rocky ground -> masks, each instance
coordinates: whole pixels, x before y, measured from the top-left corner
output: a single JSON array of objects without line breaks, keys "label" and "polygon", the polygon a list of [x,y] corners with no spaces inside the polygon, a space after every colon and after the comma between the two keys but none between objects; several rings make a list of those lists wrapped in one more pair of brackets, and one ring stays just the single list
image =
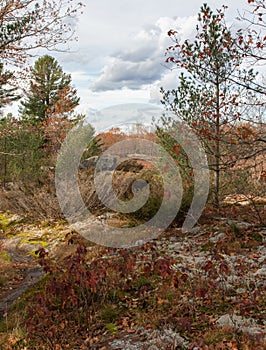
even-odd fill
[{"label": "rocky ground", "polygon": [[[234,341],[227,336],[228,330],[245,335],[250,339],[256,340],[262,349],[266,338],[265,307],[266,273],[266,228],[253,222],[240,221],[236,218],[228,218],[221,215],[215,217],[211,213],[208,218],[203,219],[191,232],[183,234],[179,228],[173,227],[142,249],[131,248],[139,263],[152,260],[155,252],[158,260],[169,261],[171,273],[185,291],[180,294],[177,300],[158,291],[154,313],[162,313],[165,309],[168,314],[160,319],[160,326],[154,327],[149,317],[141,323],[130,321],[130,312],[135,315],[134,304],[138,304],[138,298],[125,301],[130,306],[127,318],[109,327],[105,326],[98,334],[90,337],[83,347],[77,347],[76,349],[171,349],[219,349],[222,343],[226,349],[236,349]],[[41,247],[50,252],[50,256],[62,258],[72,252],[66,241],[66,235],[72,230],[65,222],[41,222],[37,224],[30,224],[17,215],[2,213],[0,217],[1,236],[0,241],[1,246],[0,315],[4,320],[12,317],[12,304],[16,303],[26,290],[35,285],[45,274],[38,262],[35,252]],[[116,251],[106,251],[99,259],[114,258],[120,253]],[[187,315],[195,314],[189,326],[178,326],[178,322],[185,322]],[[176,316],[173,310],[184,307],[184,319]],[[214,347],[201,346],[200,331],[205,342],[211,344],[212,335]],[[97,219],[111,225],[110,215],[102,216]],[[214,336],[221,329],[222,337]],[[98,250],[93,244],[88,250]],[[209,326],[202,330],[202,322]],[[168,307],[171,299],[174,307]],[[144,295],[140,293],[139,300]],[[222,297],[218,300],[217,295]]]},{"label": "rocky ground", "polygon": [[[256,291],[261,294],[262,302],[262,308],[248,312],[245,317],[237,315],[239,310],[235,309],[223,314],[218,310],[212,314],[212,324],[222,327],[230,327],[259,339],[266,345],[265,297],[266,285],[266,228],[257,227],[247,222],[240,222],[221,217],[213,219],[211,233],[209,223],[196,226],[189,234],[181,235],[179,229],[171,229],[162,237],[154,242],[161,255],[168,258],[174,262],[170,267],[175,271],[182,271],[191,281],[199,280],[199,276],[205,276],[215,265],[217,274],[214,279],[216,288],[228,295],[232,296],[227,302],[237,303],[241,299],[249,303],[248,296]],[[137,329],[133,336],[126,334],[109,342],[103,349],[172,349],[190,348],[187,339],[170,329],[166,328],[160,331]],[[237,240],[233,239],[231,229],[239,235],[245,235],[246,246],[239,247]],[[188,296],[184,295],[184,303]],[[193,305],[193,297],[189,302]],[[193,350],[200,349],[196,345]],[[219,253],[214,257],[219,250]]]}]

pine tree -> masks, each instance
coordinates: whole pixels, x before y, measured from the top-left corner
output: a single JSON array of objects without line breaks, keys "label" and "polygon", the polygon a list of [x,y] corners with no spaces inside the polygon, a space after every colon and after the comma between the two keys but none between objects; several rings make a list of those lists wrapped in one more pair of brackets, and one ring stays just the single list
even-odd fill
[{"label": "pine tree", "polygon": [[79,99],[76,94],[76,90],[71,87],[71,75],[64,73],[61,67],[55,59],[47,54],[36,61],[33,68],[31,68],[31,78],[29,90],[26,94],[26,99],[21,103],[22,107],[20,111],[23,118],[28,120],[29,119],[34,122],[42,122],[50,115],[56,113],[56,110],[60,104],[60,99],[65,98],[65,93],[67,90],[69,99],[70,99],[66,105],[66,109],[65,112],[62,105],[60,109],[60,114],[69,113],[78,105]]},{"label": "pine tree", "polygon": [[[187,40],[180,42],[177,31],[170,30],[168,34],[173,41],[173,45],[168,48],[166,61],[174,68],[183,69],[178,78],[179,84],[176,89],[166,91],[162,88],[163,98],[162,102],[166,108],[175,114],[177,120],[181,120],[190,125],[200,138],[209,157],[209,166],[214,175],[214,190],[215,202],[218,207],[221,184],[221,174],[240,157],[240,146],[248,144],[250,149],[249,153],[253,154],[254,150],[250,147],[252,139],[256,143],[256,138],[251,128],[247,125],[249,137],[248,141],[239,130],[241,120],[245,121],[247,116],[245,115],[248,103],[258,104],[256,93],[261,92],[256,82],[256,72],[252,69],[243,68],[245,57],[239,47],[236,39],[226,25],[224,21],[224,12],[219,10],[215,13],[205,3],[201,8],[198,18],[197,31],[194,41]],[[164,125],[175,125],[175,121],[163,120]],[[245,153],[243,157],[248,157],[246,148],[244,148]],[[240,145],[236,152],[236,145]]]},{"label": "pine tree", "polygon": [[[3,67],[3,65],[0,61],[0,110],[10,103],[19,99],[21,97],[16,93],[17,89],[16,87],[12,87],[9,83],[13,76],[13,74],[9,71],[4,72]],[[9,84],[9,87],[5,87],[8,86]]]}]

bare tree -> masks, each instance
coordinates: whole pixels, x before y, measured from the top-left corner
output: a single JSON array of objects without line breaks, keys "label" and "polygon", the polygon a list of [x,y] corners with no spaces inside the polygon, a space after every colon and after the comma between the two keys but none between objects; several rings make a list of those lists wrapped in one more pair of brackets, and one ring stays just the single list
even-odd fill
[{"label": "bare tree", "polygon": [[242,25],[246,23],[246,28],[242,29],[238,31],[238,36],[239,44],[246,56],[252,59],[252,63],[254,64],[254,60],[257,63],[265,64],[266,57],[265,53],[266,41],[266,7],[265,0],[247,0],[249,7],[241,12],[239,10],[239,15],[238,19],[241,21]]},{"label": "bare tree", "polygon": [[32,50],[39,48],[45,48],[49,50],[59,50],[66,49],[65,44],[69,41],[75,39],[75,21],[76,17],[81,11],[83,4],[74,0],[43,0],[39,1],[33,0],[2,0],[0,4],[0,58],[2,62],[11,63],[20,66],[24,64],[26,60],[31,54]]}]

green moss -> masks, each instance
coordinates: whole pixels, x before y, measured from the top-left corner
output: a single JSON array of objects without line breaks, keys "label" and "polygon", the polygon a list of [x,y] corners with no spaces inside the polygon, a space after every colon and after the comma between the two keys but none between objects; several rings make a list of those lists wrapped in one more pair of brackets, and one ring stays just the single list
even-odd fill
[{"label": "green moss", "polygon": [[20,223],[23,223],[25,220],[21,218],[17,220],[11,219],[15,216],[13,215],[15,214],[7,212],[5,213],[0,213],[0,230],[5,233],[8,229],[12,229],[13,226]]},{"label": "green moss", "polygon": [[25,232],[17,234],[15,233],[9,233],[5,236],[8,238],[12,238],[17,237],[15,238],[24,237],[28,237],[29,235],[29,233],[23,233]]},{"label": "green moss", "polygon": [[230,227],[232,232],[235,236],[235,237],[240,238],[243,236],[241,230],[237,224],[233,223],[229,225],[231,226]]},{"label": "green moss", "polygon": [[52,225],[51,224],[48,220],[43,221],[41,222],[41,226],[42,228],[46,228]]},{"label": "green moss", "polygon": [[2,320],[1,322],[0,320],[0,333],[5,333],[7,331],[6,320]]},{"label": "green moss", "polygon": [[132,282],[132,284],[133,288],[137,289],[137,290],[144,286],[151,286],[151,284],[149,280],[144,276],[139,276],[136,280]]},{"label": "green moss", "polygon": [[117,333],[117,327],[116,325],[112,323],[107,323],[109,324],[105,324],[107,325],[105,326],[107,330],[108,328],[109,332],[110,330],[113,335]]},{"label": "green moss", "polygon": [[29,244],[37,245],[41,245],[43,247],[47,247],[48,245],[48,243],[43,241],[28,241]]},{"label": "green moss", "polygon": [[38,250],[34,250],[32,251],[27,253],[27,256],[32,256],[34,258],[38,259],[39,257]]},{"label": "green moss", "polygon": [[5,227],[8,223],[8,220],[6,215],[0,213],[0,225],[5,225]]},{"label": "green moss", "polygon": [[1,257],[6,261],[11,262],[12,261],[8,254],[6,253],[8,252],[2,251],[0,253],[0,257]]},{"label": "green moss", "polygon": [[28,239],[24,238],[26,239],[22,239],[20,243],[21,244],[25,243],[33,245],[41,245],[43,248],[48,246],[48,243],[43,241],[33,240]]}]

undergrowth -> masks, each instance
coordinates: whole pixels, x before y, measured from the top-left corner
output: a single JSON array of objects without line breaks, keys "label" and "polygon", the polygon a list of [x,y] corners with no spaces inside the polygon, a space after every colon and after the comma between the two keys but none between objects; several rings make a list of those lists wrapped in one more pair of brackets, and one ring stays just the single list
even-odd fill
[{"label": "undergrowth", "polygon": [[243,344],[250,344],[247,349],[262,349],[262,340],[242,333],[238,331],[218,328],[215,324],[214,315],[232,313],[237,310],[242,315],[262,312],[258,303],[259,294],[257,290],[250,294],[249,301],[237,300],[231,290],[221,289],[217,282],[217,276],[226,284],[230,269],[219,249],[211,248],[210,258],[206,260],[198,274],[192,276],[189,271],[174,267],[173,262],[170,258],[161,255],[153,242],[140,247],[126,250],[103,248],[98,255],[92,255],[84,242],[77,235],[70,236],[69,243],[75,246],[75,252],[65,258],[60,264],[49,257],[44,248],[39,249],[38,253],[41,264],[46,272],[46,276],[41,285],[27,300],[23,322],[24,338],[12,337],[17,340],[8,349],[22,349],[21,344],[27,349],[89,349],[94,344],[101,343],[106,337],[118,335],[121,330],[139,327],[158,329],[169,327],[179,333],[193,344],[202,348],[211,345],[218,349],[221,344],[228,348],[246,349]]}]

